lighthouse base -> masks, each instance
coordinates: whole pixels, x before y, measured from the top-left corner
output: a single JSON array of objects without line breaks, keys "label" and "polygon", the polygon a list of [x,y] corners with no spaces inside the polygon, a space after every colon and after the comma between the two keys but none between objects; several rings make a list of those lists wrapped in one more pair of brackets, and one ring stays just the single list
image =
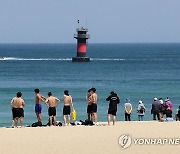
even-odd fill
[{"label": "lighthouse base", "polygon": [[73,57],[72,60],[72,62],[89,62],[90,60],[90,58],[88,57]]}]

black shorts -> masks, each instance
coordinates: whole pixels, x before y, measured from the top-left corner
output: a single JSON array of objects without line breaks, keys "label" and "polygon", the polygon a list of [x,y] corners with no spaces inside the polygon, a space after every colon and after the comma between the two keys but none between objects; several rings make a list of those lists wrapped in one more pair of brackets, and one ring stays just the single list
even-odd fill
[{"label": "black shorts", "polygon": [[109,114],[116,116],[116,114],[117,110],[116,110],[109,108],[108,113]]},{"label": "black shorts", "polygon": [[23,108],[13,108],[12,110],[13,114],[13,118],[17,118],[24,117],[24,112]]},{"label": "black shorts", "polygon": [[56,108],[54,107],[49,107],[48,112],[49,116],[56,116]]},{"label": "black shorts", "polygon": [[93,103],[92,103],[91,107],[92,105],[92,112],[95,113],[97,112],[97,104]]},{"label": "black shorts", "polygon": [[70,106],[64,106],[63,111],[63,115],[70,115]]},{"label": "black shorts", "polygon": [[88,105],[87,108],[87,113],[92,113],[92,105]]}]

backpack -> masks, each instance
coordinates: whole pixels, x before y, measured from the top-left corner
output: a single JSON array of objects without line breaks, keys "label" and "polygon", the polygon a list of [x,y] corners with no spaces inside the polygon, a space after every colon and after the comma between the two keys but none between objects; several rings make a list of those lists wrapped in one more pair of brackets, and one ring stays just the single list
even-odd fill
[{"label": "backpack", "polygon": [[142,105],[139,111],[139,113],[143,114],[145,110],[143,106]]},{"label": "backpack", "polygon": [[92,121],[91,120],[89,121],[90,120],[85,120],[84,125],[89,126],[93,126],[94,125]]},{"label": "backpack", "polygon": [[40,122],[36,122],[32,124],[31,127],[41,127],[42,125],[42,123]]}]

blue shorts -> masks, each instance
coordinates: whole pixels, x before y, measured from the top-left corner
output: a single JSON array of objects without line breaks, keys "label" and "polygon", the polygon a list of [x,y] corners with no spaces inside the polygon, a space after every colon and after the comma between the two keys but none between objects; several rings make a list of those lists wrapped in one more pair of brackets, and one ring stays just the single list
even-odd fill
[{"label": "blue shorts", "polygon": [[35,113],[40,114],[41,114],[42,107],[41,104],[36,104],[35,107]]}]

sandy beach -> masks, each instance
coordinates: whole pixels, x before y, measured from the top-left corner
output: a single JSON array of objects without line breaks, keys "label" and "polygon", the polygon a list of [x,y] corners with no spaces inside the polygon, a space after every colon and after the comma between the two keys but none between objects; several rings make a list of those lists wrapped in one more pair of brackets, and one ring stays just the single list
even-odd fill
[{"label": "sandy beach", "polygon": [[51,154],[55,153],[72,154],[72,153],[77,154],[103,153],[104,154],[109,153],[113,154],[126,153],[130,154],[135,153],[139,154],[144,153],[148,154],[160,152],[166,154],[171,153],[179,153],[180,149],[180,145],[167,145],[169,144],[161,145],[136,145],[132,143],[130,147],[126,149],[122,149],[118,143],[118,139],[120,135],[126,134],[130,134],[134,138],[180,138],[179,122],[159,123],[161,122],[119,122],[114,126],[104,126],[105,123],[101,123],[100,122],[101,126],[78,126],[56,127],[32,128],[18,128],[14,129],[10,128],[0,128],[0,137],[1,135],[0,144],[0,154],[10,154],[14,153],[25,154]]}]

